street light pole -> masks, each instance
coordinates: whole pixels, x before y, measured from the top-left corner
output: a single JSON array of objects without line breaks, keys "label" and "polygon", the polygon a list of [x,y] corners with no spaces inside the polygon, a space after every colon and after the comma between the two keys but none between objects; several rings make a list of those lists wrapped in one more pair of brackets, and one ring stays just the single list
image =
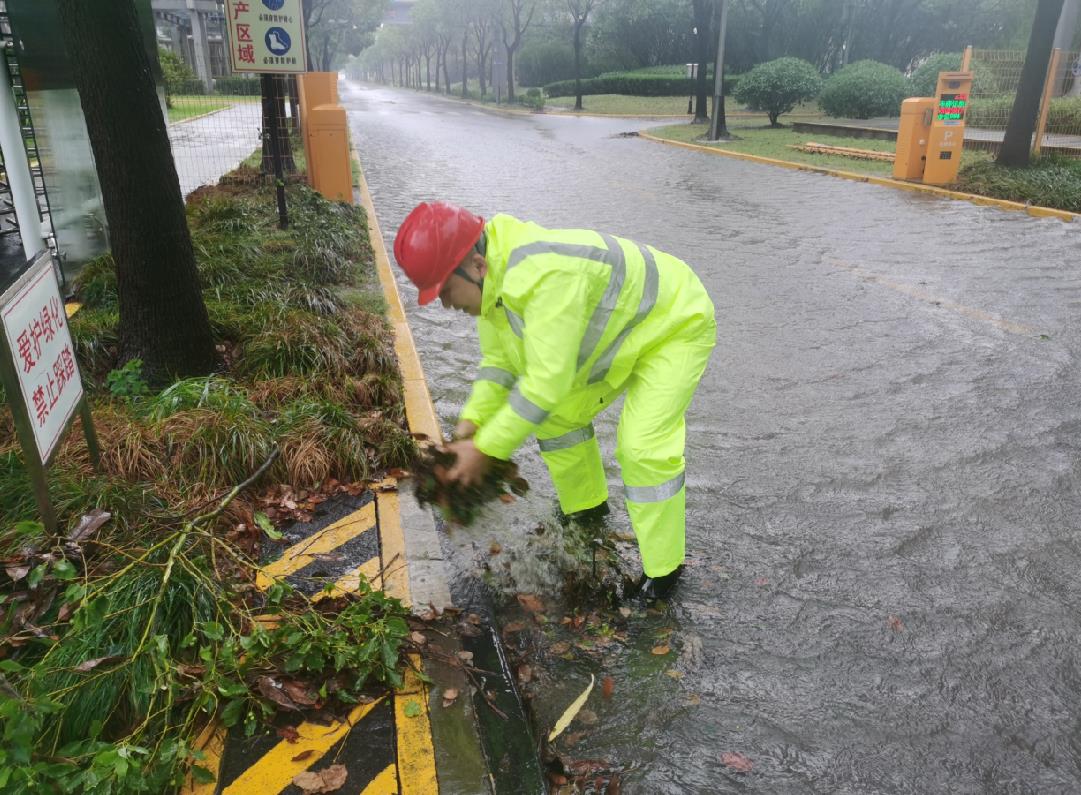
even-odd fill
[{"label": "street light pole", "polygon": [[725,115],[723,89],[723,71],[728,3],[727,0],[719,0],[719,29],[715,68],[715,78],[713,111],[709,136],[709,140],[730,139],[731,135],[727,128]]}]

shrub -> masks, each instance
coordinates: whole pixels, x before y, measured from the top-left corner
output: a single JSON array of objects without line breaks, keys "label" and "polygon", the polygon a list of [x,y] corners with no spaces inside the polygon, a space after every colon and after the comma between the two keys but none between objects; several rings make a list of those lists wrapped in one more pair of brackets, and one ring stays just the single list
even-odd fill
[{"label": "shrub", "polygon": [[962,57],[961,53],[936,53],[925,59],[913,72],[910,77],[909,96],[918,97],[932,97],[935,93],[939,73],[943,71],[956,71],[960,69]]},{"label": "shrub", "polygon": [[819,105],[828,116],[864,119],[880,116],[899,116],[901,103],[908,95],[908,81],[900,71],[889,65],[865,59],[845,67],[826,82],[819,98]]},{"label": "shrub", "polygon": [[243,77],[234,76],[215,79],[215,89],[216,93],[224,95],[259,96],[261,92],[260,82],[259,78]]},{"label": "shrub", "polygon": [[158,47],[159,62],[163,72],[166,97],[178,94],[192,93],[184,90],[192,82],[197,82],[201,88],[203,83],[198,81],[194,72],[188,64],[178,55],[169,50]]},{"label": "shrub", "polygon": [[537,111],[543,110],[545,105],[545,96],[542,89],[536,87],[532,87],[527,89],[523,95],[519,95],[518,102],[524,106]]},{"label": "shrub", "polygon": [[[549,83],[574,78],[574,58],[572,46],[566,42],[549,41],[523,45],[517,61],[518,78],[522,86],[542,86]],[[588,77],[596,73],[590,72],[583,66],[583,71]]]},{"label": "shrub", "polygon": [[816,68],[808,62],[798,58],[786,57],[757,65],[739,81],[734,97],[751,110],[767,112],[772,126],[778,127],[777,119],[780,115],[790,112],[799,102],[815,98],[822,89],[822,80]]}]

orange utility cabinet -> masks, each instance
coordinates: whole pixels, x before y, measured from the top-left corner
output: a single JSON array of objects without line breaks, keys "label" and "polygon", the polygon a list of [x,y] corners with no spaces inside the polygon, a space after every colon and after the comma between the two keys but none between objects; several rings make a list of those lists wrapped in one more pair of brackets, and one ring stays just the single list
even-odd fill
[{"label": "orange utility cabinet", "polygon": [[937,185],[949,184],[956,181],[963,149],[964,131],[973,79],[972,72],[941,72],[939,77],[923,179],[924,184]]},{"label": "orange utility cabinet", "polygon": [[893,173],[894,178],[898,179],[920,181],[924,175],[927,151],[930,136],[932,119],[936,102],[934,98],[911,98],[903,101],[901,111]]},{"label": "orange utility cabinet", "polygon": [[310,182],[313,188],[328,199],[352,203],[353,191],[346,110],[338,103],[337,72],[318,72],[299,75],[298,86],[305,151]]}]

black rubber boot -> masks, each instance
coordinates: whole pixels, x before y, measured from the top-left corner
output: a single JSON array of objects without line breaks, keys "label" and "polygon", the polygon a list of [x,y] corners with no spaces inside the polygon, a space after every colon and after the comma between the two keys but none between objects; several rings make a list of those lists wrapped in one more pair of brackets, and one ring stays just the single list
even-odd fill
[{"label": "black rubber boot", "polygon": [[643,576],[634,598],[647,605],[651,605],[659,600],[667,599],[677,583],[684,567],[681,565],[668,574],[654,578]]},{"label": "black rubber boot", "polygon": [[605,517],[610,514],[609,502],[605,501],[596,506],[569,514],[565,514],[557,505],[556,512],[557,518],[561,526],[567,528],[572,522],[586,528],[595,528],[603,525]]}]

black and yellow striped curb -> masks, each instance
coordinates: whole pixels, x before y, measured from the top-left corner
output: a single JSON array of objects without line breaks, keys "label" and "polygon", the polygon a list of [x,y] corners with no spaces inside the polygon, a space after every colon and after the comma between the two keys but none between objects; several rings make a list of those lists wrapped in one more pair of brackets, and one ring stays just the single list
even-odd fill
[{"label": "black and yellow striped curb", "polygon": [[731,158],[825,175],[913,192],[928,194],[950,199],[967,201],[974,204],[1010,211],[1022,212],[1035,217],[1052,217],[1064,221],[1072,221],[1081,215],[1065,210],[1031,205],[1020,202],[1005,200],[885,177],[822,167],[804,163],[773,158],[663,138],[641,131],[639,137],[660,143]]},{"label": "black and yellow striped curb", "polygon": [[[349,776],[342,791],[367,795],[427,795],[438,791],[430,725],[428,689],[418,674],[420,659],[412,655],[401,687],[393,691],[373,693],[369,702],[358,704],[343,721],[326,724],[305,722],[295,727],[296,738],[285,739],[272,729],[250,739],[216,725],[206,729],[198,744],[206,755],[203,765],[216,773],[217,781],[206,785],[190,784],[184,791],[193,795],[264,795],[300,793],[291,780],[304,771],[317,772],[333,764],[343,764]],[[321,504],[314,522],[294,525],[285,531],[292,542],[278,559],[263,566],[257,577],[257,587],[264,590],[280,579],[317,600],[358,590],[362,580],[409,604],[409,596],[396,482],[388,479],[356,497],[341,494]]]}]

